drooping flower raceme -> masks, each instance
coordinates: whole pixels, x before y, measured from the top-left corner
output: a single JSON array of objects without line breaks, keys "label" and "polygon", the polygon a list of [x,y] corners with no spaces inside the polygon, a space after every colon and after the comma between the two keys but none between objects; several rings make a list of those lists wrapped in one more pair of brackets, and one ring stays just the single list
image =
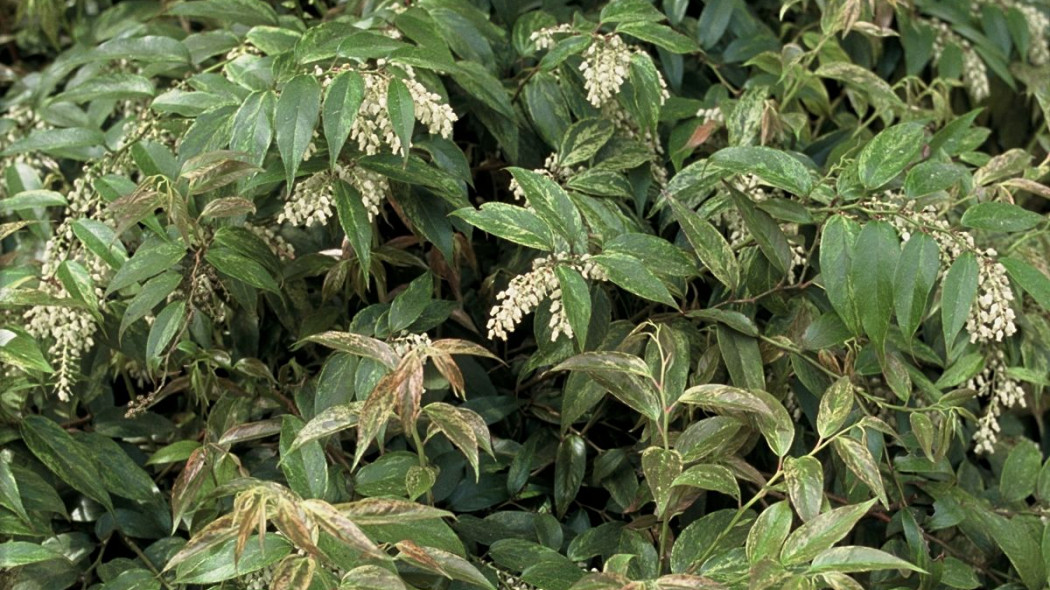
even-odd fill
[{"label": "drooping flower raceme", "polygon": [[334,214],[336,182],[344,181],[357,190],[370,220],[379,214],[379,208],[386,196],[390,191],[389,181],[384,175],[357,166],[353,167],[337,163],[335,170],[327,170],[316,174],[296,185],[278,217],[278,223],[287,222],[297,226],[325,225]]},{"label": "drooping flower raceme", "polygon": [[992,452],[1000,430],[998,419],[1004,409],[1015,407],[1025,407],[1024,392],[1019,383],[1010,377],[1006,372],[1005,355],[1002,350],[996,350],[987,357],[985,369],[967,383],[967,387],[977,390],[979,396],[988,399],[988,405],[984,414],[978,419],[978,428],[974,436],[976,453],[988,453]]},{"label": "drooping flower raceme", "polygon": [[947,23],[936,19],[931,19],[927,22],[934,30],[933,55],[935,64],[939,62],[946,46],[950,43],[959,47],[962,53],[963,81],[970,95],[975,102],[981,101],[988,97],[990,90],[986,66],[969,41],[957,35]]},{"label": "drooping flower raceme", "polygon": [[972,342],[998,342],[1016,333],[1015,314],[1011,306],[1014,296],[1008,280],[1005,267],[997,261],[997,251],[988,248],[983,255],[978,257],[979,266],[978,281],[978,296],[971,309],[966,326]]},{"label": "drooping flower raceme", "polygon": [[628,76],[632,52],[618,35],[608,36],[597,36],[583,54],[584,59],[580,66],[584,79],[584,84],[589,102],[596,107],[601,107],[615,97]]},{"label": "drooping flower raceme", "polygon": [[513,278],[508,287],[497,295],[498,304],[492,308],[491,316],[487,324],[489,338],[505,340],[525,316],[537,308],[542,301],[551,298],[551,317],[549,325],[553,330],[551,337],[552,341],[562,334],[572,338],[573,332],[561,300],[562,294],[555,270],[558,265],[569,266],[580,272],[585,279],[594,280],[605,280],[605,272],[593,262],[588,254],[577,257],[562,253],[556,253],[548,257],[541,257],[533,260],[531,272]]},{"label": "drooping flower raceme", "polygon": [[[358,149],[368,155],[375,155],[387,149],[395,155],[405,155],[409,146],[403,146],[394,129],[388,110],[387,97],[392,74],[384,70],[385,60],[378,60],[379,71],[362,72],[365,88],[364,96],[359,111],[352,124],[350,136],[358,144]],[[459,119],[450,106],[442,101],[441,96],[428,90],[417,80],[412,67],[401,65],[405,75],[401,80],[410,93],[414,106],[415,118],[427,128],[430,134],[447,138],[451,136],[453,123]]]}]

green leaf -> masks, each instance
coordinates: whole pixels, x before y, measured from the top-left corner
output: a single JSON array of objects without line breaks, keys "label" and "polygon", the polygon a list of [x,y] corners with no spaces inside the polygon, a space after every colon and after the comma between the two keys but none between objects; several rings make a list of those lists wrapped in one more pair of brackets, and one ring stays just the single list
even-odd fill
[{"label": "green leaf", "polygon": [[1014,204],[993,201],[976,204],[966,210],[961,219],[961,225],[971,228],[999,232],[1017,232],[1031,230],[1046,220],[1044,215],[1024,209]]},{"label": "green leaf", "polygon": [[380,340],[349,332],[328,331],[318,334],[311,335],[296,343],[295,348],[297,348],[306,342],[313,342],[343,352],[376,360],[383,364],[387,369],[394,369],[398,364],[399,360],[398,356],[388,344]]},{"label": "green leaf", "polygon": [[27,542],[10,540],[0,544],[0,568],[14,568],[30,564],[58,559],[65,559],[63,555],[43,546]]},{"label": "green leaf", "polygon": [[581,349],[585,346],[592,312],[592,306],[589,288],[581,273],[569,265],[557,265],[554,270],[561,290],[561,301],[575,337]]},{"label": "green leaf", "polygon": [[568,435],[559,445],[555,461],[554,488],[554,498],[557,514],[559,518],[563,517],[574,500],[582,484],[586,467],[586,444],[580,436],[574,435]]},{"label": "green leaf", "polygon": [[722,38],[730,23],[733,13],[740,7],[739,0],[713,0],[705,4],[697,24],[697,36],[705,50],[709,49],[718,43]]},{"label": "green leaf", "polygon": [[146,349],[146,358],[151,364],[157,360],[182,327],[185,314],[185,301],[179,300],[168,304],[157,316],[149,332]]},{"label": "green leaf", "polygon": [[154,94],[154,87],[152,82],[144,76],[128,73],[109,73],[90,78],[54,97],[55,102],[83,103],[101,99],[126,100],[136,100],[146,98],[152,98]]},{"label": "green leaf", "polygon": [[523,207],[497,202],[489,202],[481,205],[481,209],[466,208],[457,210],[452,213],[485,232],[517,244],[547,252],[554,250],[554,239],[549,225],[535,213]]},{"label": "green leaf", "polygon": [[588,352],[573,356],[551,369],[553,371],[581,371],[609,390],[622,402],[641,414],[655,421],[659,418],[661,411],[659,399],[648,366],[639,357],[619,352]]},{"label": "green leaf", "polygon": [[151,279],[145,283],[139,293],[131,300],[122,317],[118,334],[118,338],[122,338],[127,328],[153,310],[155,306],[168,297],[182,281],[182,275],[175,272],[166,272]]},{"label": "green leaf", "polygon": [[724,148],[713,154],[709,160],[710,163],[738,174],[753,174],[768,184],[799,196],[806,196],[814,189],[813,178],[809,170],[801,161],[782,151],[762,146],[737,146]]},{"label": "green leaf", "polygon": [[229,148],[249,154],[247,161],[256,166],[262,166],[269,149],[273,136],[273,127],[275,115],[276,101],[272,91],[258,91],[249,95],[241,105],[234,116],[231,139]]},{"label": "green leaf", "polygon": [[754,238],[762,253],[776,269],[785,274],[790,270],[792,263],[791,247],[779,224],[766,212],[757,208],[749,197],[734,189],[732,193],[732,198],[750,234]]},{"label": "green leaf", "polygon": [[853,386],[848,376],[842,376],[826,390],[821,398],[817,418],[817,429],[820,437],[827,438],[836,433],[844,424],[852,410],[854,402]]},{"label": "green leaf", "polygon": [[407,328],[418,319],[432,300],[434,281],[431,273],[427,272],[414,279],[392,302],[388,317],[391,332],[397,333]]},{"label": "green leaf", "polygon": [[299,417],[284,414],[281,426],[279,447],[281,459],[280,465],[290,488],[302,498],[323,498],[328,485],[327,459],[320,443],[316,441],[302,443],[295,450],[291,450],[293,443],[297,442],[305,424]]},{"label": "green leaf", "polygon": [[290,191],[300,165],[312,140],[313,133],[318,121],[322,87],[312,75],[299,75],[289,81],[282,91],[276,105],[275,122],[277,146],[284,164],[287,185]]},{"label": "green leaf", "polygon": [[150,475],[131,458],[123,448],[112,439],[97,433],[79,433],[75,440],[90,452],[99,470],[101,481],[111,494],[145,503],[155,503],[162,500],[160,492]]},{"label": "green leaf", "polygon": [[853,281],[852,269],[855,246],[861,228],[856,222],[844,215],[834,215],[826,222],[823,228],[819,255],[822,284],[832,306],[847,328],[855,334],[861,334],[861,323]]},{"label": "green leaf", "polygon": [[570,126],[562,138],[558,152],[561,166],[573,166],[589,161],[609,140],[615,131],[615,127],[610,121],[602,119],[584,119]]},{"label": "green leaf", "polygon": [[804,522],[812,521],[819,515],[824,495],[824,475],[823,468],[818,460],[810,456],[804,456],[797,458],[789,457],[785,462],[785,479],[791,504]]},{"label": "green leaf", "polygon": [[605,23],[646,22],[658,22],[667,18],[650,3],[645,0],[612,0],[602,8],[599,18],[600,22]]},{"label": "green leaf", "polygon": [[888,222],[876,221],[865,225],[858,236],[853,255],[851,271],[856,300],[865,332],[877,346],[880,352],[883,348],[894,307],[894,275],[900,253],[900,248],[896,232]]},{"label": "green leaf", "polygon": [[803,563],[811,560],[846,536],[874,504],[875,499],[863,503],[838,508],[817,516],[791,533],[784,545],[780,560],[786,565]]},{"label": "green leaf", "polygon": [[[105,138],[101,132],[95,129],[79,128],[66,128],[62,129],[49,129],[35,130],[26,137],[17,140],[5,149],[0,155],[7,156],[30,152],[41,152],[62,157],[68,156],[77,159],[88,159],[84,157],[74,157],[83,153],[90,154],[96,157],[102,155],[99,146],[105,146]],[[86,152],[81,151],[86,148],[95,148]]]},{"label": "green leaf", "polygon": [[11,468],[11,458],[5,454],[0,454],[0,506],[4,506],[12,511],[24,522],[30,522],[30,517],[27,512],[22,501],[17,480]]},{"label": "green leaf", "polygon": [[616,29],[618,33],[630,35],[673,53],[682,54],[697,52],[698,48],[694,41],[665,25],[646,21],[633,21],[620,24]]},{"label": "green leaf", "polygon": [[495,590],[494,586],[469,562],[463,558],[443,550],[432,547],[426,547],[420,546],[411,541],[406,540],[395,544],[399,551],[398,559],[407,561],[415,566],[444,576],[453,580],[459,580],[477,586],[491,590]]},{"label": "green leaf", "polygon": [[832,572],[849,573],[888,570],[907,570],[924,573],[922,569],[908,562],[893,555],[878,549],[862,546],[845,546],[831,548],[822,552],[814,558],[807,573]]},{"label": "green leaf", "polygon": [[1009,519],[980,507],[970,506],[969,515],[981,529],[989,534],[1004,552],[1019,574],[1026,587],[1030,590],[1037,590],[1044,587],[1046,582],[1046,569],[1042,558],[1038,541],[1029,533],[1029,529],[1020,517]]},{"label": "green leaf", "polygon": [[934,427],[930,418],[925,413],[913,412],[909,416],[909,424],[916,439],[927,458],[932,462],[936,461],[933,450],[934,440]]},{"label": "green leaf", "polygon": [[676,479],[682,474],[683,462],[681,455],[675,450],[667,450],[657,447],[649,447],[641,454],[642,470],[645,476],[645,480],[651,491],[656,504],[655,514],[659,517],[664,518],[669,517],[666,513],[671,495],[672,488],[676,483]]},{"label": "green leaf", "polygon": [[645,299],[677,308],[677,304],[662,281],[635,257],[620,253],[595,255],[590,259],[605,271],[609,281],[634,294]]},{"label": "green leaf", "polygon": [[53,421],[38,415],[28,415],[21,420],[20,428],[23,440],[36,457],[63,481],[78,491],[98,502],[111,511],[113,510],[112,500],[106,489],[102,486],[97,464],[84,447],[76,441],[63,429]]},{"label": "green leaf", "polygon": [[42,189],[22,191],[10,197],[0,200],[0,211],[6,214],[39,208],[55,206],[65,206],[67,203],[66,199],[59,193],[54,191]]},{"label": "green leaf", "polygon": [[402,153],[407,154],[411,145],[412,136],[415,120],[415,106],[407,86],[399,78],[391,78],[387,91],[387,109],[393,129],[400,142]]},{"label": "green leaf", "polygon": [[894,273],[893,286],[896,315],[903,335],[910,339],[924,318],[930,297],[940,269],[940,253],[936,240],[924,233],[914,233],[905,244]]},{"label": "green leaf", "polygon": [[949,269],[942,283],[941,296],[942,327],[947,350],[951,351],[956,336],[965,324],[971,308],[976,298],[978,286],[978,263],[973,253],[968,251],[958,257]]},{"label": "green leaf", "polygon": [[284,452],[291,453],[296,451],[306,444],[356,426],[360,412],[361,402],[354,402],[347,405],[337,405],[329,407],[316,415],[299,430],[294,440]]},{"label": "green leaf", "polygon": [[1050,278],[1045,274],[1022,260],[1011,257],[1003,257],[998,260],[1006,269],[1009,276],[1045,310],[1050,310]]},{"label": "green leaf", "polygon": [[786,501],[782,501],[769,505],[758,517],[748,533],[746,545],[746,554],[750,563],[755,564],[767,558],[776,559],[780,554],[784,543],[790,533],[792,522],[792,516],[791,509]]},{"label": "green leaf", "polygon": [[885,507],[890,506],[887,498],[878,464],[867,447],[862,443],[847,437],[839,437],[834,440],[832,444],[837,453],[851,471],[872,490]]},{"label": "green leaf", "polygon": [[692,245],[697,256],[710,271],[713,276],[731,290],[735,290],[740,284],[740,268],[730,245],[720,232],[698,214],[682,205],[675,198],[667,197],[673,213],[688,241]]},{"label": "green leaf", "polygon": [[857,159],[858,177],[865,188],[873,190],[887,183],[903,171],[919,154],[925,144],[923,124],[909,122],[893,126],[877,134],[862,150]]},{"label": "green leaf", "polygon": [[241,281],[251,286],[277,294],[280,294],[280,287],[268,270],[261,264],[254,259],[245,255],[238,251],[228,247],[220,245],[209,248],[205,255],[205,260],[222,274]]},{"label": "green leaf", "polygon": [[363,279],[367,279],[371,267],[373,230],[373,226],[360,194],[354,187],[345,181],[339,180],[335,185],[335,190],[334,194],[338,217],[345,235],[358,259],[358,265]]},{"label": "green leaf", "polygon": [[186,252],[185,246],[178,242],[154,242],[154,243],[141,246],[128,261],[122,265],[110,281],[106,291],[106,296],[138,282],[149,278],[171,268],[182,259]]},{"label": "green leaf", "polygon": [[1010,452],[1003,465],[1000,480],[1000,492],[1006,502],[1019,502],[1027,498],[1034,493],[1042,462],[1042,455],[1037,446],[1030,440],[1022,439]]},{"label": "green leaf", "polygon": [[687,486],[707,490],[716,491],[740,500],[740,489],[733,472],[724,466],[713,464],[698,464],[687,469],[672,481],[672,486]]},{"label": "green leaf", "polygon": [[582,252],[585,238],[581,216],[572,201],[561,187],[551,179],[534,172],[518,168],[509,168],[509,170],[524,193],[528,202],[537,215],[575,250]]},{"label": "green leaf", "polygon": [[765,388],[765,374],[758,341],[755,337],[749,337],[734,329],[730,329],[720,324],[716,329],[717,339],[719,350],[730,376],[731,382],[738,387],[753,390],[760,390]]},{"label": "green leaf", "polygon": [[334,168],[344,145],[350,133],[351,128],[363,101],[364,93],[364,80],[356,70],[348,70],[338,75],[333,79],[326,92],[322,109],[323,126],[325,138],[329,151],[330,165]]}]

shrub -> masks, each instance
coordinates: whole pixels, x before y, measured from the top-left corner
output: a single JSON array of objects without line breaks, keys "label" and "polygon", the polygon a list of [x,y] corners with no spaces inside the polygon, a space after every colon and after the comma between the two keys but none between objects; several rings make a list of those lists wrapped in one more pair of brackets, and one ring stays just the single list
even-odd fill
[{"label": "shrub", "polygon": [[439,0],[358,2],[229,0],[109,2],[21,2],[16,27],[5,34],[0,201],[0,441],[0,586],[20,589],[367,588],[751,588],[1043,588],[1048,583],[1050,466],[1043,463],[1043,392],[1050,383],[1050,239],[1047,232],[1050,28],[1047,7],[1019,0],[876,2],[618,0],[596,3]]}]

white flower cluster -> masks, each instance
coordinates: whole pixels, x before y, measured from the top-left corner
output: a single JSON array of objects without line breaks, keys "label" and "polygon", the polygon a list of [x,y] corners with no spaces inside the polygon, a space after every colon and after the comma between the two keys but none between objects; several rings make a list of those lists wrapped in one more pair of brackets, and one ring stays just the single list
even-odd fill
[{"label": "white flower cluster", "polygon": [[245,575],[240,578],[245,590],[269,590],[276,568],[274,565],[270,565]]},{"label": "white flower cluster", "polygon": [[580,272],[586,280],[607,280],[604,271],[594,263],[588,254],[576,257],[563,253],[556,253],[548,257],[541,257],[533,260],[531,272],[513,278],[508,287],[497,295],[497,300],[501,302],[493,307],[487,326],[489,338],[505,340],[526,315],[530,313],[545,299],[550,298],[552,315],[549,325],[553,330],[551,338],[555,341],[561,333],[571,338],[573,332],[561,300],[562,295],[555,269],[558,265],[570,266]]},{"label": "white flower cluster", "polygon": [[957,45],[962,52],[963,66],[963,81],[970,95],[975,102],[979,102],[988,97],[990,90],[986,65],[974,49],[970,42],[956,34],[947,23],[932,18],[929,22],[935,32],[935,38],[933,44],[933,54],[935,62],[939,62],[946,45],[950,43]]},{"label": "white flower cluster", "polygon": [[[387,108],[387,98],[391,74],[385,71],[362,72],[365,88],[363,101],[351,127],[351,138],[357,142],[358,149],[369,155],[374,155],[388,148],[394,155],[404,155],[410,146],[403,146],[393,127]],[[459,118],[450,106],[442,101],[441,96],[428,90],[416,78],[412,66],[402,65],[405,77],[401,79],[409,91],[414,105],[415,118],[427,128],[430,134],[447,138],[451,136],[453,123]],[[382,69],[387,63],[381,59],[376,64]]]},{"label": "white flower cluster", "polygon": [[305,180],[296,184],[291,194],[285,203],[282,211],[277,218],[278,223],[288,222],[296,226],[302,226],[325,225],[333,215],[335,182],[340,179],[346,180],[350,177],[346,168],[339,165],[335,171],[326,170],[311,176]]},{"label": "white flower cluster", "polygon": [[971,342],[1001,342],[1003,338],[1016,334],[1015,313],[1011,306],[1014,296],[1008,280],[1005,267],[997,261],[997,251],[988,248],[982,256],[978,256],[979,270],[978,278],[979,290],[977,300],[971,309],[966,326],[969,333]]},{"label": "white flower cluster", "polygon": [[1024,392],[1019,383],[1007,375],[1006,370],[1005,356],[1002,350],[997,350],[988,356],[984,370],[968,382],[967,387],[976,390],[979,396],[987,398],[989,402],[985,412],[978,420],[978,429],[974,436],[975,442],[975,451],[979,453],[992,453],[1000,430],[998,419],[1004,409],[1026,406]]},{"label": "white flower cluster", "polygon": [[[974,252],[978,261],[978,295],[967,319],[966,328],[972,343],[1000,342],[1018,331],[1014,322],[1016,315],[1010,304],[1015,298],[1004,267],[997,259],[998,254],[994,249],[978,250],[970,233],[953,231],[946,220],[931,206],[918,211],[909,211],[909,202],[898,194],[886,193],[890,201],[876,201],[875,204],[892,210],[893,214],[888,217],[890,223],[896,228],[905,244],[910,239],[916,226],[924,227],[938,244],[941,261],[940,274],[946,272],[959,256],[966,252]],[[905,202],[903,208],[896,203]]]},{"label": "white flower cluster", "polygon": [[493,567],[498,581],[497,590],[535,590],[535,587],[527,583],[520,578],[510,573]]},{"label": "white flower cluster", "polygon": [[[25,313],[27,331],[37,339],[52,341],[47,354],[56,365],[55,390],[60,400],[70,401],[76,368],[83,354],[90,350],[94,343],[93,337],[97,327],[90,313],[83,309],[77,308],[53,306],[34,306]],[[63,288],[44,287],[43,292],[60,297],[69,297]]]},{"label": "white flower cluster", "polygon": [[[572,176],[584,170],[584,166],[573,167],[569,166],[562,166],[559,162],[559,157],[557,153],[553,153],[544,161],[544,168],[532,170],[534,172],[547,177],[559,183],[563,182]],[[516,179],[512,177],[510,181],[509,189],[516,200],[522,201],[526,201],[526,194],[519,184]]]},{"label": "white flower cluster", "polygon": [[1012,3],[1024,16],[1028,26],[1029,38],[1028,59],[1031,64],[1037,66],[1042,66],[1050,63],[1050,19],[1045,13],[1034,6],[1021,2]]},{"label": "white flower cluster", "polygon": [[718,106],[708,108],[702,108],[698,110],[695,116],[701,120],[702,124],[705,124],[709,122],[714,122],[720,125],[725,123],[724,115],[722,111]]},{"label": "white flower cluster", "polygon": [[295,248],[288,242],[271,227],[254,225],[246,221],[243,226],[264,241],[273,253],[281,259],[290,260],[295,260]]},{"label": "white flower cluster", "polygon": [[381,174],[361,167],[357,167],[352,171],[350,183],[360,194],[365,208],[368,214],[369,220],[373,219],[379,214],[380,206],[391,191],[388,178]]},{"label": "white flower cluster", "polygon": [[399,357],[403,357],[410,353],[425,350],[431,346],[432,342],[428,335],[424,334],[404,333],[391,341],[390,344],[394,351]]},{"label": "white flower cluster", "polygon": [[[33,131],[45,129],[49,127],[44,121],[38,118],[34,110],[24,105],[20,105],[11,108],[9,112],[5,114],[3,118],[12,121],[13,125],[10,129],[0,136],[0,151],[4,150]],[[24,152],[0,159],[0,172],[12,165],[22,165],[39,172],[42,176],[46,173],[58,174],[59,166],[54,159],[39,152]],[[0,183],[0,197],[6,196],[6,183]]]},{"label": "white flower cluster", "polygon": [[631,51],[617,34],[606,36],[597,36],[584,53],[580,69],[583,74],[588,101],[596,107],[601,107],[615,97],[628,75],[631,57]]},{"label": "white flower cluster", "polygon": [[558,25],[537,30],[530,35],[530,39],[534,44],[537,50],[546,50],[551,48],[554,44],[554,35],[569,34],[573,32],[570,24],[560,24]]}]

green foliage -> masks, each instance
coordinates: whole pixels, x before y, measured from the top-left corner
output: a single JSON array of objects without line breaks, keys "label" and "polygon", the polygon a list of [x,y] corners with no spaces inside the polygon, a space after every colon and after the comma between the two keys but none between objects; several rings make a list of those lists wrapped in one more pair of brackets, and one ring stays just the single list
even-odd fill
[{"label": "green foliage", "polygon": [[24,590],[80,587],[98,590],[465,588],[568,590],[715,588],[1045,588],[1050,582],[1050,462],[1044,459],[1043,396],[1050,384],[1050,227],[1047,223],[1050,132],[1050,8],[1023,0],[880,2],[493,1],[437,0],[363,2],[222,0],[60,2],[35,0],[4,9],[0,115],[0,587]]}]

